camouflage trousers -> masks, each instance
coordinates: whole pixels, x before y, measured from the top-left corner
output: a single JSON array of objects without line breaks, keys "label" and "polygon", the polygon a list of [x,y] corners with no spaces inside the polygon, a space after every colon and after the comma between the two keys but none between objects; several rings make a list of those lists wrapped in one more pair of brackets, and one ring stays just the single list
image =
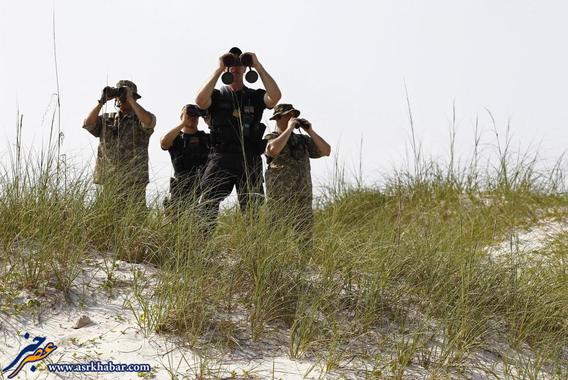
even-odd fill
[{"label": "camouflage trousers", "polygon": [[274,226],[291,226],[297,235],[300,246],[303,250],[308,251],[312,249],[313,245],[314,214],[312,207],[312,195],[303,195],[283,194],[279,195],[271,194],[270,189],[267,189],[267,205],[271,221]]},{"label": "camouflage trousers", "polygon": [[121,213],[125,211],[129,207],[143,211],[147,211],[146,202],[146,183],[122,183],[120,184],[104,184],[98,186],[97,199],[97,203],[103,202],[106,205],[113,208],[116,212]]}]

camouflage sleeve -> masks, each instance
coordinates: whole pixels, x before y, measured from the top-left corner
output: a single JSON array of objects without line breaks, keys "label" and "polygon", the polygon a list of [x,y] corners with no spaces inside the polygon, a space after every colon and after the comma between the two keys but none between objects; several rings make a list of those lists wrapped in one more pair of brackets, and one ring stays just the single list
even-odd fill
[{"label": "camouflage sleeve", "polygon": [[148,134],[152,134],[154,132],[154,128],[156,124],[156,117],[154,114],[150,113],[151,117],[151,121],[150,124],[147,125],[141,122],[140,123],[142,127],[142,129],[146,131]]},{"label": "camouflage sleeve", "polygon": [[312,158],[318,158],[322,157],[322,155],[311,137],[307,136],[304,135],[305,142],[308,150],[309,157]]},{"label": "camouflage sleeve", "polygon": [[84,124],[83,127],[85,129],[89,132],[94,136],[96,137],[100,137],[102,125],[102,118],[101,116],[97,116],[96,122],[94,125],[90,125]]},{"label": "camouflage sleeve", "polygon": [[[263,139],[263,141],[266,141],[267,145],[269,141],[277,137],[279,133],[273,132],[270,133],[266,134]],[[273,158],[266,155],[266,157],[270,160]],[[266,150],[266,147],[265,148]]]}]

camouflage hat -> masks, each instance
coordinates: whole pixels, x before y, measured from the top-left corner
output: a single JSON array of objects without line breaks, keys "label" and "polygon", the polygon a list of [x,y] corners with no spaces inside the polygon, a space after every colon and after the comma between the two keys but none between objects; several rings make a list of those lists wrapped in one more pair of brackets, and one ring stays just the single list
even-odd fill
[{"label": "camouflage hat", "polygon": [[274,110],[273,115],[270,119],[270,120],[274,120],[282,116],[291,112],[295,113],[294,117],[298,117],[300,115],[300,111],[294,108],[292,104],[286,104],[282,103],[275,106]]},{"label": "camouflage hat", "polygon": [[117,88],[124,87],[129,87],[133,92],[134,97],[137,99],[141,98],[137,91],[137,87],[135,83],[129,80],[119,80],[116,85]]}]

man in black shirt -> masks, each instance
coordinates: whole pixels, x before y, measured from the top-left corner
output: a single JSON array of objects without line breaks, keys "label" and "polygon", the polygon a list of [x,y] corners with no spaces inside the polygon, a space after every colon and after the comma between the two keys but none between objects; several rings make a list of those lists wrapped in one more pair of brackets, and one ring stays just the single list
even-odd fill
[{"label": "man in black shirt", "polygon": [[170,180],[170,198],[163,204],[167,207],[174,205],[178,205],[188,202],[192,203],[198,200],[200,193],[200,189],[199,184],[201,171],[206,163],[209,152],[210,144],[210,135],[197,129],[199,117],[206,117],[206,113],[195,105],[190,104],[183,107],[180,118],[182,122],[163,136],[160,141],[161,148],[169,152],[174,170],[174,176]]},{"label": "man in black shirt", "polygon": [[[259,62],[254,52],[241,54],[240,48],[233,48],[230,52],[219,58],[219,65],[213,74],[196,96],[196,103],[199,108],[208,110],[211,120],[211,151],[203,175],[201,184],[203,189],[202,202],[210,222],[216,219],[221,201],[227,197],[235,186],[242,211],[259,204],[263,196],[262,155],[266,145],[263,135],[265,127],[261,122],[264,109],[275,107],[282,95],[276,83]],[[262,89],[251,89],[243,85],[243,76],[245,69],[240,60],[245,54],[249,56],[252,68],[257,71],[266,90]],[[233,80],[228,86],[224,86],[219,90],[214,88],[217,81],[226,69],[232,74]],[[231,54],[235,64],[228,68],[225,64]]]}]

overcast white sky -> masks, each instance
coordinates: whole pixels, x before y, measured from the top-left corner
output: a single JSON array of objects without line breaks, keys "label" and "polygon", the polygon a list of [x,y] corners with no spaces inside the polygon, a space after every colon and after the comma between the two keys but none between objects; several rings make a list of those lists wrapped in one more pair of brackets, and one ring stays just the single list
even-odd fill
[{"label": "overcast white sky", "polygon": [[[563,1],[496,0],[298,1],[142,1],[0,0],[0,158],[6,160],[8,148],[14,142],[17,106],[24,115],[24,136],[27,142],[37,144],[46,139],[49,123],[43,120],[56,89],[53,59],[52,13],[55,8],[64,151],[75,160],[93,166],[97,140],[81,128],[83,118],[96,103],[102,87],[123,78],[135,81],[143,97],[139,102],[157,116],[158,123],[150,142],[151,188],[165,190],[171,167],[168,154],[159,149],[159,137],[178,122],[181,105],[193,102],[198,89],[215,68],[219,56],[233,46],[256,52],[261,62],[278,83],[283,93],[283,102],[293,103],[313,124],[315,129],[330,142],[349,167],[357,167],[359,144],[363,138],[363,169],[370,182],[380,180],[381,173],[401,164],[410,135],[404,88],[406,82],[412,104],[417,132],[428,155],[444,156],[448,149],[448,131],[454,99],[457,107],[458,149],[465,151],[472,145],[474,124],[478,115],[485,142],[492,142],[490,121],[484,108],[492,110],[502,131],[510,119],[515,139],[524,146],[539,145],[544,154],[553,158],[565,151],[567,140],[568,55],[566,51],[568,4]],[[311,162],[318,182],[324,181],[333,163],[333,157]],[[265,112],[266,122],[272,112]]]}]

